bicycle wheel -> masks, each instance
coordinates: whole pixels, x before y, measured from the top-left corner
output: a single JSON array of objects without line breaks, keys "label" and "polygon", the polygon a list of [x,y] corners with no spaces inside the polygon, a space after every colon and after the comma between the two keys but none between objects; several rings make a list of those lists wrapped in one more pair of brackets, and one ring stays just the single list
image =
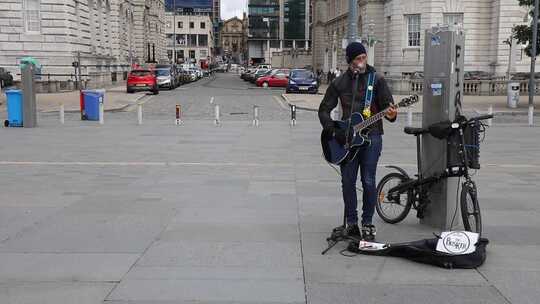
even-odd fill
[{"label": "bicycle wheel", "polygon": [[465,230],[481,234],[482,230],[481,214],[477,197],[477,191],[476,186],[474,182],[465,182],[462,186],[460,205],[463,223]]},{"label": "bicycle wheel", "polygon": [[411,194],[410,196],[411,191],[407,191],[406,193],[389,193],[389,190],[407,180],[408,179],[404,174],[393,172],[383,177],[377,187],[378,198],[376,204],[376,210],[378,214],[385,222],[393,224],[400,222],[408,215],[412,205]]}]

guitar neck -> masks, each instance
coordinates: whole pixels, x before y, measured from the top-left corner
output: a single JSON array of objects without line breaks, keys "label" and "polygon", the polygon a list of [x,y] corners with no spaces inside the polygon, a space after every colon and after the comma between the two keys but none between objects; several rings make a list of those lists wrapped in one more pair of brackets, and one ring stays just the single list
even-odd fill
[{"label": "guitar neck", "polygon": [[[387,107],[382,111],[367,119],[362,122],[355,127],[355,131],[359,132],[375,123],[383,118],[386,114],[386,111],[391,107]],[[396,105],[396,110],[398,107],[398,105]]]}]

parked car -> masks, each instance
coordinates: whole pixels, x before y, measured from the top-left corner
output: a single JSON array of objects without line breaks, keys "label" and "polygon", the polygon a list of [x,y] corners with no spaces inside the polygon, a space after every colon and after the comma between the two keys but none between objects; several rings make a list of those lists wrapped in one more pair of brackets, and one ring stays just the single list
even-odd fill
[{"label": "parked car", "polygon": [[252,68],[248,68],[245,72],[241,74],[240,78],[246,81],[248,80],[249,74],[250,74],[254,73],[256,69]]},{"label": "parked car", "polygon": [[146,70],[140,69],[138,70],[133,70],[128,74],[127,85],[127,93],[132,93],[136,91],[150,91],[154,93],[154,94],[158,94],[159,92],[156,73],[151,70]]},{"label": "parked car", "polygon": [[13,77],[10,72],[5,69],[1,67],[0,68],[0,88],[8,87],[13,86]]},{"label": "parked car", "polygon": [[157,77],[157,81],[158,87],[165,87],[171,90],[175,88],[176,88],[176,79],[173,73],[170,69],[166,68],[159,68],[161,69],[156,69],[155,72]]},{"label": "parked car", "polygon": [[256,82],[257,86],[262,87],[287,87],[290,70],[288,69],[279,69],[274,72],[273,72],[269,75],[258,78]]},{"label": "parked car", "polygon": [[305,69],[295,69],[290,72],[287,86],[286,87],[286,93],[297,92],[306,92],[314,94],[318,93],[318,87],[319,85],[313,72]]},{"label": "parked car", "polygon": [[272,68],[271,64],[260,64],[256,67],[259,69],[272,69]]},{"label": "parked car", "polygon": [[254,75],[260,71],[260,69],[254,69],[254,70],[250,72],[245,75],[244,80],[250,82],[251,80],[254,76]]},{"label": "parked car", "polygon": [[273,71],[271,70],[264,69],[260,69],[255,73],[254,73],[252,77],[250,77],[249,81],[255,84],[257,79],[260,77],[262,77],[268,75]]}]

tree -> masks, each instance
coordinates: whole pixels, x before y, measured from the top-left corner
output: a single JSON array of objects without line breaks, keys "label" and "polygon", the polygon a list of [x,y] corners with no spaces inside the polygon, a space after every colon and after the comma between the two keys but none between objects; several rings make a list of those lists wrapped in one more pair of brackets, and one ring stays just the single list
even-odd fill
[{"label": "tree", "polygon": [[[532,27],[534,12],[534,0],[518,0],[520,6],[525,6],[530,8],[529,14],[531,21],[529,25],[518,25],[513,28],[513,36],[517,41],[517,43],[523,44],[527,44],[525,51],[528,57],[532,57]],[[540,55],[540,25],[538,29],[539,34],[537,39],[536,52],[536,56]]]}]

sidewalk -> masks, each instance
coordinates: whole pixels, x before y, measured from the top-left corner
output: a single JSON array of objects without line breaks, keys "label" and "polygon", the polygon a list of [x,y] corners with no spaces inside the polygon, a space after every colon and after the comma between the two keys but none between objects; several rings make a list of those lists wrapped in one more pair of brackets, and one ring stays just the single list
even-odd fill
[{"label": "sidewalk", "polygon": [[[70,91],[72,92],[54,93],[41,93],[36,95],[37,110],[40,112],[55,112],[59,111],[60,106],[63,102],[66,112],[78,112],[80,108],[79,91]],[[118,86],[106,89],[104,104],[105,111],[119,111],[136,102],[147,94],[147,92],[140,92],[132,94],[127,94],[124,86]],[[0,112],[6,112],[6,97],[3,91],[0,97]]]},{"label": "sidewalk", "polygon": [[[320,128],[314,113],[304,112],[293,129],[287,121],[266,121],[257,129],[242,121],[229,121],[216,128],[210,120],[189,121],[179,128],[170,121],[145,120],[145,124],[135,127],[134,123],[111,118],[102,127],[75,120],[60,126],[54,117],[42,117],[39,129],[1,128],[2,152],[0,169],[0,303],[116,303],[301,304],[351,303],[368,304],[438,303],[451,304],[534,304],[540,297],[540,206],[535,198],[540,195],[540,143],[530,139],[539,137],[540,128],[495,126],[490,130],[481,149],[482,170],[474,177],[478,185],[485,235],[490,241],[486,263],[481,268],[447,270],[398,258],[367,256],[345,257],[339,253],[348,244],[340,243],[326,255],[320,255],[330,231],[341,223],[342,205],[339,177],[322,159],[318,140]],[[403,135],[403,122],[387,126],[378,175],[379,179],[387,173],[386,164],[399,164],[413,173],[415,149],[414,137]],[[402,222],[393,226],[374,216],[378,241],[393,243],[431,238],[438,229],[418,224],[414,211]]]},{"label": "sidewalk", "polygon": [[[490,106],[493,106],[493,114],[506,115],[528,115],[528,96],[521,96],[517,109],[511,109],[506,106],[506,96],[471,96],[465,95],[462,103],[465,111],[470,112],[487,113]],[[283,94],[282,96],[285,101],[291,105],[294,104],[300,109],[313,111],[317,111],[326,91],[328,85],[322,85],[319,89],[319,94]],[[417,104],[412,106],[413,113],[421,113],[423,107],[422,102],[424,97],[420,96],[420,100]],[[394,95],[394,101],[397,102],[407,96],[401,95]],[[535,111],[536,114],[540,114],[540,109],[536,106]],[[398,111],[406,113],[407,109],[403,108]],[[536,97],[537,101],[540,97]]]}]

